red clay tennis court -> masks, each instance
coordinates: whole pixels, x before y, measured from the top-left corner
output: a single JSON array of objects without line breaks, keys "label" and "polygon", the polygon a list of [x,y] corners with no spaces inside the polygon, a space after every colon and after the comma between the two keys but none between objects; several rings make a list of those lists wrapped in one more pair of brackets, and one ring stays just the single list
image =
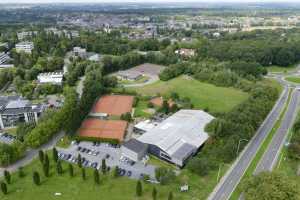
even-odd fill
[{"label": "red clay tennis court", "polygon": [[[156,97],[150,100],[150,101],[153,105],[158,106],[159,106],[159,107],[163,105],[163,98],[161,97]],[[171,107],[174,103],[170,98],[168,101],[169,107]]]},{"label": "red clay tennis court", "polygon": [[120,142],[123,141],[127,126],[127,122],[122,120],[102,120],[94,118],[89,118],[84,121],[81,126],[79,130],[79,136],[84,137],[88,137],[106,139],[116,139],[120,141]]},{"label": "red clay tennis court", "polygon": [[131,112],[132,107],[134,99],[134,97],[133,96],[123,95],[106,95],[102,97],[97,101],[92,110],[93,113],[105,113],[109,115],[120,116],[128,112]]}]

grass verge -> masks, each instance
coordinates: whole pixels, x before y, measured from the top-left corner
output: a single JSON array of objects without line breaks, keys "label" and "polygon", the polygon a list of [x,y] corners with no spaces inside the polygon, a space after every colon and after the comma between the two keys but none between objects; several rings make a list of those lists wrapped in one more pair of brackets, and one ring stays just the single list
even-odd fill
[{"label": "grass verge", "polygon": [[238,200],[240,195],[242,191],[241,186],[242,183],[253,174],[259,162],[267,148],[271,142],[277,130],[280,126],[281,122],[288,107],[291,97],[292,90],[289,91],[288,99],[278,119],[270,132],[263,142],[250,164],[242,178],[240,182],[232,194],[230,198],[230,200]]}]

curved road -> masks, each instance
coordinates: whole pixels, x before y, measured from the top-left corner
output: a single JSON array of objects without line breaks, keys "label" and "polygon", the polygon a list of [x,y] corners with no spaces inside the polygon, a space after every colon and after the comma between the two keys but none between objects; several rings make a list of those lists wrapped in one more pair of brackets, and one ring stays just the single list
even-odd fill
[{"label": "curved road", "polygon": [[43,145],[37,149],[30,149],[26,152],[25,157],[19,160],[13,164],[8,166],[4,168],[0,168],[0,177],[3,176],[4,169],[12,172],[17,170],[20,167],[22,167],[30,163],[33,159],[37,157],[38,155],[39,150],[48,150],[53,148],[56,144],[64,135],[64,134],[65,133],[61,132],[58,134],[49,141],[48,143]]},{"label": "curved road", "polygon": [[286,85],[280,97],[270,113],[257,131],[255,135],[248,144],[232,166],[227,172],[220,182],[215,188],[208,198],[208,200],[225,200],[229,199],[232,193],[236,187],[239,183],[246,170],[255,156],[259,148],[267,136],[277,120],[281,113],[288,98],[288,89]]}]

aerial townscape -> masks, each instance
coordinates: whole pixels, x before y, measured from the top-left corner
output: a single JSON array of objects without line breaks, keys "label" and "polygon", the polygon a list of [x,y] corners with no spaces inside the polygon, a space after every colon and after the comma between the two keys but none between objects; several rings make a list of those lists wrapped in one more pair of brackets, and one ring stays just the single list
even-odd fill
[{"label": "aerial townscape", "polygon": [[300,2],[272,1],[265,0],[238,1],[216,0],[212,1],[142,0],[131,1],[75,0],[0,0],[0,200],[7,200],[234,200],[300,200]]}]

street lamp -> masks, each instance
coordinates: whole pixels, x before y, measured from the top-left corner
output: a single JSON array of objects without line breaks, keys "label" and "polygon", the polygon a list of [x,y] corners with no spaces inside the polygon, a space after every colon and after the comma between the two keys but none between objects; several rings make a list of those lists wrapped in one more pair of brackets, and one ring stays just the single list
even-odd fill
[{"label": "street lamp", "polygon": [[236,155],[237,153],[237,157],[238,156],[240,145],[241,142],[244,141],[250,141],[246,139],[240,139],[238,145]]}]

